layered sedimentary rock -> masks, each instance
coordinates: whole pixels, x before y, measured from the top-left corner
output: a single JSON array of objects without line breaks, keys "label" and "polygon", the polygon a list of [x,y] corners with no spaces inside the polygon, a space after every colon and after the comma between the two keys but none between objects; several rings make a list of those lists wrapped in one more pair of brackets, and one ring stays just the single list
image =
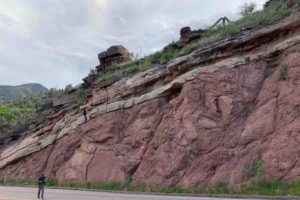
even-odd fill
[{"label": "layered sedimentary rock", "polygon": [[10,144],[0,150],[0,178],[11,179],[21,178],[26,179],[35,179],[37,175],[43,172],[50,178],[63,183],[70,182],[87,182],[91,183],[116,181],[123,182],[130,177],[132,185],[147,185],[168,186],[179,185],[187,187],[211,186],[222,180],[232,185],[252,180],[256,162],[262,163],[265,178],[269,180],[294,180],[300,177],[300,53],[300,15],[294,15],[259,30],[246,32],[236,37],[225,38],[210,46],[195,51],[188,55],[176,58],[165,65],[157,66],[128,78],[115,81],[105,81],[92,86],[92,95],[80,109],[67,109],[57,108],[56,112],[51,112],[36,129],[24,139]]},{"label": "layered sedimentary rock", "polygon": [[102,53],[98,54],[98,58],[100,63],[101,64],[97,66],[97,70],[100,71],[104,69],[108,66],[115,63],[116,64],[131,60],[130,54],[126,48],[121,45],[115,45],[117,46],[112,46],[107,49],[107,51],[101,52]]},{"label": "layered sedimentary rock", "polygon": [[192,41],[201,37],[201,35],[203,32],[203,30],[201,29],[197,30],[193,30],[193,31],[189,28],[191,27],[183,27],[180,31],[180,36],[179,47],[183,47],[190,43]]}]

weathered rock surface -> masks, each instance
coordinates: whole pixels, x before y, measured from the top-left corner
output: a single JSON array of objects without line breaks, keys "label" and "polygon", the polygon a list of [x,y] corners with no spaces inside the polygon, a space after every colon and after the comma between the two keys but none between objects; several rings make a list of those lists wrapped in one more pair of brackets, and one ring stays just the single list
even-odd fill
[{"label": "weathered rock surface", "polygon": [[183,47],[192,41],[196,39],[200,38],[203,31],[204,30],[198,29],[200,30],[193,30],[193,31],[189,28],[191,27],[183,27],[180,31],[180,36],[179,47]]},{"label": "weathered rock surface", "polygon": [[34,178],[43,171],[49,178],[63,182],[97,182],[126,181],[130,176],[134,185],[155,185],[164,186],[181,185],[187,187],[194,187],[200,185],[211,186],[220,181],[226,181],[230,186],[253,179],[254,164],[259,161],[263,164],[265,177],[270,180],[294,180],[300,178],[300,38],[300,15],[294,15],[288,18],[257,31],[248,32],[238,37],[224,39],[209,47],[195,51],[189,55],[177,58],[162,66],[157,66],[128,78],[113,82],[100,83],[92,89],[92,96],[80,110],[64,110],[49,114],[33,133],[28,134],[23,140],[11,144],[0,150],[0,178],[12,179],[17,178]]},{"label": "weathered rock surface", "polygon": [[107,49],[107,51],[102,52],[98,54],[98,58],[100,63],[101,64],[97,66],[97,70],[100,71],[104,69],[108,66],[115,63],[120,63],[131,60],[130,54],[126,48],[121,45],[115,45],[117,46],[112,46]]}]

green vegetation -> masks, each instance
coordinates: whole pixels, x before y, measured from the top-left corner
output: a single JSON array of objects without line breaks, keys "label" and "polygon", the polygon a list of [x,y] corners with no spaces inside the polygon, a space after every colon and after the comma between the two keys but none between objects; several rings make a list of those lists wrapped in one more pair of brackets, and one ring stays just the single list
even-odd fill
[{"label": "green vegetation", "polygon": [[245,164],[244,169],[244,173],[251,177],[256,177],[261,178],[264,174],[264,165],[262,160],[255,160],[253,163],[249,164],[250,163]]},{"label": "green vegetation", "polygon": [[65,95],[72,91],[75,92],[77,103],[78,105],[82,105],[86,98],[86,91],[83,87],[74,88],[70,85],[67,85],[65,89],[60,89],[52,88],[47,92],[39,95],[28,97],[13,101],[8,102],[0,103],[0,133],[2,133],[22,125],[30,124],[31,120],[33,119],[35,115],[37,110],[41,108],[44,104],[52,103],[54,98],[58,98],[63,95]]},{"label": "green vegetation", "polygon": [[256,4],[253,2],[248,2],[246,3],[240,7],[240,14],[245,17],[246,16],[247,16],[254,12],[255,8],[256,8]]},{"label": "green vegetation", "polygon": [[209,194],[230,194],[232,193],[230,189],[229,187],[228,189],[227,182],[223,180],[221,180],[217,182],[215,186],[216,187],[209,188],[208,191]]},{"label": "green vegetation", "polygon": [[[300,196],[300,181],[283,182],[281,181],[267,181],[263,179],[254,181],[248,184],[243,184],[233,187],[229,187],[224,180],[217,182],[215,186],[210,188],[206,189],[200,186],[196,188],[189,189],[182,187],[178,186],[168,187],[155,187],[133,186],[127,186],[123,183],[114,182],[108,183],[97,183],[93,184],[89,183],[77,183],[59,184],[55,181],[49,179],[46,183],[46,186],[51,187],[73,188],[76,189],[94,189],[99,190],[122,191],[150,192],[163,193],[174,193],[197,194],[208,194],[212,195],[219,194],[242,195],[259,195],[282,196]],[[36,182],[31,180],[4,180],[6,181],[0,179],[0,185],[15,186],[37,186]]]},{"label": "green vegetation", "polygon": [[15,180],[6,180],[0,179],[0,185],[16,186],[33,186],[37,184],[34,181],[30,180],[21,179]]},{"label": "green vegetation", "polygon": [[274,71],[274,69],[272,68],[267,68],[265,72],[265,78],[270,77]]},{"label": "green vegetation", "polygon": [[110,183],[97,183],[93,184],[89,183],[84,184],[82,183],[71,183],[63,185],[61,185],[62,187],[73,188],[80,188],[91,189],[108,190],[122,190],[122,184],[117,182],[112,182]]},{"label": "green vegetation", "polygon": [[76,91],[77,104],[79,105],[83,105],[86,99],[87,93],[86,95],[86,90],[84,88],[80,87],[81,88],[77,88]]},{"label": "green vegetation", "polygon": [[251,29],[258,29],[271,23],[279,19],[289,15],[293,13],[297,9],[299,9],[299,5],[288,9],[286,5],[282,5],[279,10],[271,6],[259,11],[254,11],[253,5],[249,4],[245,5],[241,8],[241,13],[244,13],[244,17],[234,22],[232,22],[225,26],[220,26],[213,28],[209,28],[205,30],[202,36],[199,40],[192,43],[181,50],[180,55],[183,55],[197,49],[204,47],[217,41],[223,38],[231,35],[235,35],[239,34],[242,30]]},{"label": "green vegetation", "polygon": [[50,88],[48,92],[45,96],[46,96],[51,99],[57,97],[61,96],[61,95],[65,94],[65,90],[64,89]]},{"label": "green vegetation", "polygon": [[[70,84],[66,86],[65,89],[61,89],[51,88],[46,95],[47,98],[51,100],[54,98],[58,98],[64,95],[69,95],[67,94],[75,93],[76,99],[78,105],[83,105],[86,99],[87,93],[87,92],[83,87],[82,85],[74,87]],[[96,74],[95,70],[91,70],[90,75],[91,76],[95,76]]]},{"label": "green vegetation", "polygon": [[274,181],[258,180],[260,181],[255,181],[250,184],[242,184],[238,187],[233,188],[229,188],[226,184],[218,184],[213,188],[208,190],[209,195],[210,194],[222,194],[241,195],[260,195],[281,196],[288,196],[286,195],[295,196],[299,196],[300,194],[300,181],[286,182],[278,181]]},{"label": "green vegetation", "polygon": [[172,42],[161,51],[152,54],[140,59],[133,61],[125,63],[119,64],[114,64],[108,67],[104,70],[100,72],[97,73],[95,70],[91,70],[89,77],[93,79],[91,80],[96,80],[96,82],[113,79],[113,78],[124,77],[130,76],[139,72],[147,69],[157,64],[164,64],[168,63],[171,59],[175,58],[179,50],[178,46],[176,42]]},{"label": "green vegetation", "polygon": [[68,84],[68,86],[67,84],[64,90],[66,93],[67,93],[73,90],[73,88],[72,84]]},{"label": "green vegetation", "polygon": [[12,128],[19,125],[27,124],[34,115],[36,110],[48,99],[44,97],[46,96],[38,96],[34,97],[31,97],[12,102],[0,104],[0,131],[7,129]]},{"label": "green vegetation", "polygon": [[12,86],[0,85],[0,102],[6,102],[19,100],[26,97],[29,97],[46,93],[49,90],[40,84],[35,84],[31,83],[33,84],[26,84],[18,86]]},{"label": "green vegetation", "polygon": [[175,187],[151,187],[150,190],[151,192],[162,193],[191,193],[191,190],[188,189],[183,187],[177,186],[173,186]]},{"label": "green vegetation", "polygon": [[279,70],[280,80],[283,81],[287,80],[288,74],[288,67],[286,65],[282,65],[282,67],[281,65]]},{"label": "green vegetation", "polygon": [[125,63],[119,64],[114,64],[108,67],[104,70],[100,72],[96,72],[95,70],[91,70],[89,75],[89,79],[98,82],[117,78],[130,76],[135,74],[139,72],[150,68],[157,64],[165,64],[176,57],[188,54],[197,49],[200,49],[213,43],[223,38],[230,36],[239,34],[242,30],[253,29],[258,29],[271,23],[279,19],[289,15],[299,8],[299,6],[297,6],[287,9],[286,4],[276,8],[271,6],[269,6],[262,10],[255,11],[255,3],[247,3],[242,6],[240,12],[243,17],[235,22],[232,22],[225,26],[221,26],[210,28],[205,29],[200,39],[193,42],[182,49],[179,49],[177,42],[172,42],[161,51],[152,54],[144,57],[140,59]]},{"label": "green vegetation", "polygon": [[263,180],[263,181],[256,182],[252,185],[251,186],[243,185],[241,187],[239,193],[243,194],[254,195],[254,194],[261,195],[274,195],[278,196],[291,195],[299,195],[299,192],[291,192],[294,191],[297,187],[299,190],[299,186],[298,186],[293,183],[286,183],[288,184],[281,182],[268,182]]}]

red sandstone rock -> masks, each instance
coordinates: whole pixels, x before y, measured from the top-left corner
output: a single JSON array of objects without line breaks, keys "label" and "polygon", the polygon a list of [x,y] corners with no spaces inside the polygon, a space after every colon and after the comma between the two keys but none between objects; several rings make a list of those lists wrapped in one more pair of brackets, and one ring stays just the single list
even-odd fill
[{"label": "red sandstone rock", "polygon": [[179,47],[182,47],[186,45],[192,41],[193,40],[200,38],[203,31],[202,29],[197,30],[193,30],[193,31],[189,28],[191,27],[183,27],[180,31],[180,36]]},{"label": "red sandstone rock", "polygon": [[98,58],[100,63],[101,64],[96,67],[99,72],[108,66],[114,63],[120,63],[131,60],[130,54],[126,48],[120,45],[115,45],[117,46],[112,46],[107,49],[108,50],[98,54]]}]

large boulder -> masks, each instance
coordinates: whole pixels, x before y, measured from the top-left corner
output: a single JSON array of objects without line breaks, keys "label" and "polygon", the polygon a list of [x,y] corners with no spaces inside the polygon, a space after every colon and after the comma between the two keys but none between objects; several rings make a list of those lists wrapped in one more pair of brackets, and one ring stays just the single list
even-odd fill
[{"label": "large boulder", "polygon": [[100,63],[101,64],[96,67],[98,71],[102,71],[104,69],[108,66],[115,63],[120,63],[125,62],[131,60],[131,57],[129,52],[126,48],[121,45],[115,45],[117,46],[112,46],[107,49],[107,51],[102,52],[98,54],[98,58]]},{"label": "large boulder", "polygon": [[179,47],[183,47],[189,43],[193,40],[200,38],[203,32],[203,30],[201,29],[192,31],[190,27],[183,27],[180,31],[180,36]]}]

